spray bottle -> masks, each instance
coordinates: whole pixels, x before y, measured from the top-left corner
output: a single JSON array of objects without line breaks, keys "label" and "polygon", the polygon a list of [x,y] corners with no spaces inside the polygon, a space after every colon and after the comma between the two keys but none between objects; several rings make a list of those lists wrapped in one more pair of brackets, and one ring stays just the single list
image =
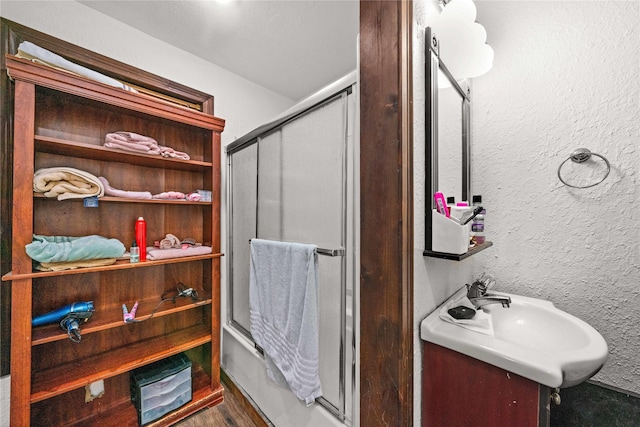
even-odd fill
[{"label": "spray bottle", "polygon": [[143,217],[139,217],[135,224],[135,238],[137,245],[139,249],[139,257],[140,261],[146,261],[146,222]]}]

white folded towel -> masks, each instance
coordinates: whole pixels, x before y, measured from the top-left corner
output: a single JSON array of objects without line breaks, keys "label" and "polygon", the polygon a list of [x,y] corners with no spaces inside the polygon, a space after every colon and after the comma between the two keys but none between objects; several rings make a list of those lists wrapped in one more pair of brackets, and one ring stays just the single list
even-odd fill
[{"label": "white folded towel", "polygon": [[54,167],[50,168],[44,168],[36,170],[34,174],[33,185],[34,192],[43,193],[47,197],[56,197],[60,201],[68,199],[79,198],[85,198],[94,196],[101,197],[104,195],[104,185],[97,177],[85,171],[68,167]]},{"label": "white folded towel", "polygon": [[449,309],[460,306],[476,309],[464,293],[461,297],[453,299],[443,305],[440,310],[439,315],[441,319],[459,326],[487,335],[494,336],[494,330],[491,315],[481,310],[477,310],[475,316],[471,319],[454,319],[448,312]]},{"label": "white folded towel", "polygon": [[257,345],[263,348],[265,356],[267,374],[272,381],[290,388],[297,398],[310,405],[322,394],[319,372],[319,343],[316,246],[294,243],[289,243],[251,239],[250,293],[250,302],[251,334]]},{"label": "white folded towel", "polygon": [[74,63],[54,53],[27,41],[22,41],[18,47],[17,57],[30,60],[34,62],[73,73],[110,86],[118,87],[131,92],[137,92],[136,90],[117,80],[95,71]]}]

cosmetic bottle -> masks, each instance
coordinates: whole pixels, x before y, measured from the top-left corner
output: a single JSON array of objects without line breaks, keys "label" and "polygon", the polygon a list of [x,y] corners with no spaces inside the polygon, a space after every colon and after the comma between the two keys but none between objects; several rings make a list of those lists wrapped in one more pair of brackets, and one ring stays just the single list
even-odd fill
[{"label": "cosmetic bottle", "polygon": [[130,249],[130,263],[138,263],[140,260],[140,249],[135,240],[134,240]]},{"label": "cosmetic bottle", "polygon": [[[481,244],[485,242],[485,221],[486,209],[483,209],[473,220],[471,230],[471,239],[473,243],[477,244]],[[473,195],[472,200],[473,206],[481,206],[482,202],[482,195]]]},{"label": "cosmetic bottle", "polygon": [[135,238],[137,245],[139,249],[139,261],[146,261],[146,222],[143,217],[139,217],[135,224]]}]

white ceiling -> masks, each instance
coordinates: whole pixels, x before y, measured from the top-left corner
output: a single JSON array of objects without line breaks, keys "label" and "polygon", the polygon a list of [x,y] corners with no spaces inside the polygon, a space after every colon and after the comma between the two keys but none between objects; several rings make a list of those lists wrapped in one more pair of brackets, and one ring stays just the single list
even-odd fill
[{"label": "white ceiling", "polygon": [[81,3],[148,34],[218,65],[253,82],[296,101],[303,98],[355,69],[357,60],[357,36],[359,24],[359,8],[357,0],[311,0],[238,0],[225,4],[212,0],[116,1],[88,0]]}]

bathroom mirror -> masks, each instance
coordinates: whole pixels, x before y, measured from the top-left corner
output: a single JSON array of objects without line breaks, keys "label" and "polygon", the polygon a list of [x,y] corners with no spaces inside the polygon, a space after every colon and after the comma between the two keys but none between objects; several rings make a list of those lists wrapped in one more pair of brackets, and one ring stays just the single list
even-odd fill
[{"label": "bathroom mirror", "polygon": [[425,61],[426,77],[426,179],[425,186],[427,193],[425,199],[425,255],[438,256],[432,249],[432,211],[435,207],[433,197],[434,192],[440,191],[447,197],[455,197],[455,202],[470,201],[470,91],[467,86],[463,87],[456,81],[439,57],[439,41],[428,26],[425,31],[426,49]]}]

